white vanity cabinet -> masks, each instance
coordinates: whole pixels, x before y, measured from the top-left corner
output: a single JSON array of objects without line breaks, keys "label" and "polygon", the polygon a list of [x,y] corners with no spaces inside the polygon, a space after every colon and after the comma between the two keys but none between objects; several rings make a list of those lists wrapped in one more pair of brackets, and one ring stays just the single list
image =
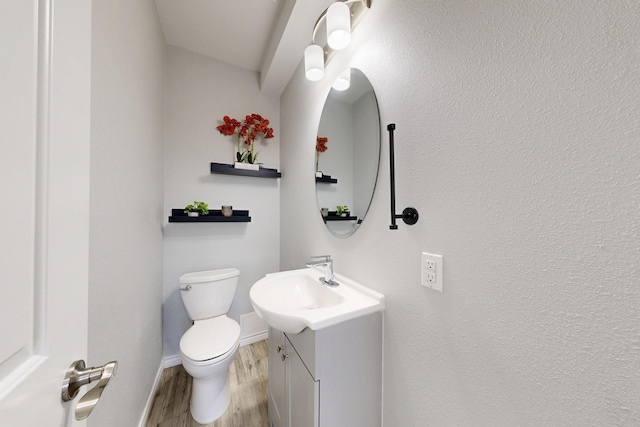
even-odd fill
[{"label": "white vanity cabinet", "polygon": [[290,334],[269,328],[269,427],[375,427],[381,425],[382,367],[382,312],[377,312],[316,331],[307,328],[297,334]]},{"label": "white vanity cabinet", "polygon": [[287,350],[285,344],[286,340],[285,334],[270,327],[268,338],[268,403],[269,427],[283,427],[288,424],[287,406],[286,392],[288,388],[286,384],[287,376],[285,360],[280,357],[285,357]]}]

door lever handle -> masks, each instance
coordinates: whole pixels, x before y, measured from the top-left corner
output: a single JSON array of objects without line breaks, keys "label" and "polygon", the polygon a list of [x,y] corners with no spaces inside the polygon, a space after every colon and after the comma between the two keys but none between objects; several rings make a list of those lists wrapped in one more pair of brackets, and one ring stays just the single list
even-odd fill
[{"label": "door lever handle", "polygon": [[87,369],[84,360],[78,360],[71,364],[63,381],[62,394],[62,401],[67,402],[76,397],[80,388],[84,385],[97,381],[97,385],[81,397],[76,407],[75,416],[76,420],[82,420],[88,417],[93,410],[101,396],[105,388],[115,374],[117,369],[117,361],[110,362],[100,367],[92,367]]}]

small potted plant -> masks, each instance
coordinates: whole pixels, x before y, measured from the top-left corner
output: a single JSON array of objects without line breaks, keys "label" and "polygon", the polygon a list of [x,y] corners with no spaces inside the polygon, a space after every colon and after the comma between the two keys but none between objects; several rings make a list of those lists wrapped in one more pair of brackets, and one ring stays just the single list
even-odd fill
[{"label": "small potted plant", "polygon": [[348,206],[346,205],[342,206],[336,206],[336,214],[339,216],[343,217],[347,217],[348,216],[350,212]]},{"label": "small potted plant", "polygon": [[206,216],[209,212],[208,208],[208,204],[204,202],[194,201],[193,204],[189,204],[184,208],[184,212],[190,217],[197,217],[201,214]]}]

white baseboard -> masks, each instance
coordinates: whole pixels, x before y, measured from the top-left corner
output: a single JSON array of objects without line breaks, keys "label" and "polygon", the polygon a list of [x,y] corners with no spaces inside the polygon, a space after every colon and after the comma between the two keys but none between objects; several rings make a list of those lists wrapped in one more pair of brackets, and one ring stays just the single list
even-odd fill
[{"label": "white baseboard", "polygon": [[263,331],[255,333],[248,336],[241,337],[240,342],[240,346],[243,346],[251,344],[257,342],[265,340],[268,338],[268,330]]},{"label": "white baseboard", "polygon": [[164,368],[165,368],[163,360],[159,366],[154,380],[153,385],[144,407],[141,419],[139,423],[138,427],[146,427],[147,422],[151,413],[152,408],[157,390],[159,386],[161,381]]},{"label": "white baseboard", "polygon": [[166,356],[164,359],[164,369],[168,368],[182,364],[181,363],[181,355],[179,354],[174,354],[176,355]]},{"label": "white baseboard", "polygon": [[[257,315],[255,311],[240,316],[241,336],[241,345],[249,344],[265,339],[268,332],[268,326],[266,322]],[[255,336],[262,336],[264,333],[264,337],[259,339],[254,339]]]}]

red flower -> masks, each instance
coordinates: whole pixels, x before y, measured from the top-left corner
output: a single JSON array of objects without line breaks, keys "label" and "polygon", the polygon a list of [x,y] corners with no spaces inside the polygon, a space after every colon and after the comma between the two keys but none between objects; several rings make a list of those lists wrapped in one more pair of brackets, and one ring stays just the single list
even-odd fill
[{"label": "red flower", "polygon": [[243,140],[244,144],[251,147],[247,150],[253,159],[258,155],[254,153],[253,144],[259,134],[262,134],[264,139],[274,138],[274,129],[268,126],[270,122],[258,114],[247,115],[242,123],[228,116],[223,117],[223,124],[215,127],[221,134],[229,136],[238,133],[238,153],[240,153],[240,148],[241,140]]},{"label": "red flower", "polygon": [[217,130],[222,134],[229,136],[234,134],[236,130],[241,124],[237,120],[229,118],[229,116],[224,116],[223,120],[225,124],[217,126]]},{"label": "red flower", "polygon": [[326,137],[320,137],[318,136],[317,138],[316,151],[321,152],[323,152],[327,150],[328,148],[326,145],[327,141],[328,143],[328,138]]}]

